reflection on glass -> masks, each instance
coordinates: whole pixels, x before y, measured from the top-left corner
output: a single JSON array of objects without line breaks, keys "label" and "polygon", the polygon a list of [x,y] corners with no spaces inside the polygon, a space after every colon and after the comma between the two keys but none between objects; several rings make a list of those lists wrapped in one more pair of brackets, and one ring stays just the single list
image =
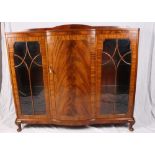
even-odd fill
[{"label": "reflection on glass", "polygon": [[130,78],[131,60],[131,54],[130,43],[129,39],[106,39],[103,43],[102,59],[101,72],[101,98],[100,105],[101,103],[100,113],[103,114],[120,114],[127,113],[128,109],[129,86],[130,82]]},{"label": "reflection on glass", "polygon": [[21,107],[22,114],[26,115],[39,114],[44,114],[45,112],[45,99],[44,94],[43,75],[42,62],[41,58],[40,51],[39,43],[34,41],[32,42],[15,42],[14,47],[14,59],[16,76],[17,80],[18,90]]}]

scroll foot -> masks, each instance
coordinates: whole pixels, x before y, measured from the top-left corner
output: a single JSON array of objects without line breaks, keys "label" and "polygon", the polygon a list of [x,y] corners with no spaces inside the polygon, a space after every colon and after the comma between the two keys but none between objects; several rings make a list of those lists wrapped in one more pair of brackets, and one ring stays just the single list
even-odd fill
[{"label": "scroll foot", "polygon": [[129,125],[129,131],[134,131],[133,125],[135,124],[135,120],[133,119],[134,120],[130,120],[128,121]]},{"label": "scroll foot", "polygon": [[17,131],[18,132],[22,131],[21,125],[21,121],[17,121],[16,119],[15,124],[18,126]]}]

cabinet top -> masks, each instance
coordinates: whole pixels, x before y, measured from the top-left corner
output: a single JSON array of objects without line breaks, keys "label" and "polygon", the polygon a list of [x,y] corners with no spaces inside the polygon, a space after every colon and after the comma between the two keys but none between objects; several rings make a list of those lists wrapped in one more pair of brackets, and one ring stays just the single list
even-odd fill
[{"label": "cabinet top", "polygon": [[48,28],[43,28],[27,29],[22,31],[16,32],[7,32],[6,35],[7,37],[11,37],[12,35],[21,34],[29,34],[36,33],[34,34],[38,33],[43,35],[48,34],[54,32],[56,32],[75,31],[73,32],[78,31],[82,31],[80,30],[85,31],[138,31],[141,29],[137,28],[122,27],[112,26],[93,26],[77,24],[70,24],[68,25],[62,25],[54,27]]}]

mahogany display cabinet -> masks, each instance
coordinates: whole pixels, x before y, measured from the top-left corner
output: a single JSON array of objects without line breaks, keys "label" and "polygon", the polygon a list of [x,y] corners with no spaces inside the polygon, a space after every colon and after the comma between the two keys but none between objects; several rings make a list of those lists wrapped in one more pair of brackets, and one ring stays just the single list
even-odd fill
[{"label": "mahogany display cabinet", "polygon": [[21,124],[50,124],[70,126],[83,126],[97,124],[129,124],[129,131],[133,131],[133,125],[135,122],[133,115],[134,109],[134,103],[136,84],[137,63],[138,55],[139,28],[127,28],[95,26],[79,25],[72,25],[63,25],[52,28],[34,29],[13,33],[6,33],[7,44],[12,85],[15,106],[17,118],[15,122],[18,127],[17,131],[22,131]]}]

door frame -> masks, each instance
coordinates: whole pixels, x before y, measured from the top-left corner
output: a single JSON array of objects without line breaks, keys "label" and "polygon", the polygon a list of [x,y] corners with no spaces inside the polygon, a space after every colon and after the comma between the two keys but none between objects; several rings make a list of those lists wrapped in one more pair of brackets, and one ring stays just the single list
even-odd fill
[{"label": "door frame", "polygon": [[[48,76],[48,70],[46,45],[46,38],[45,33],[41,33],[37,32],[38,33],[28,32],[22,33],[18,32],[20,33],[6,33],[6,38],[8,53],[9,66],[10,70],[12,87],[14,100],[15,107],[16,111],[17,119],[20,120],[20,119],[27,120],[35,120],[39,118],[43,120],[47,120],[51,117],[50,113],[49,94]],[[45,103],[46,108],[46,112],[45,114],[41,114],[29,115],[22,114],[21,109],[20,101],[18,91],[18,87],[17,83],[15,70],[14,65],[14,43],[17,42],[27,42],[30,41],[36,41],[39,43],[40,47],[40,51],[42,59],[43,77],[44,89]]]},{"label": "door frame", "polygon": [[[138,53],[139,32],[139,29],[114,29],[112,30],[97,30],[96,33],[96,50],[97,54],[96,67],[97,72],[96,77],[96,108],[95,112],[96,118],[133,118],[133,113],[135,96],[136,82],[137,71]],[[130,84],[129,93],[128,112],[125,114],[102,114],[102,115],[99,113],[100,107],[101,81],[101,66],[102,58],[103,42],[106,39],[129,39],[130,41],[130,45],[132,53],[131,58],[131,65]]]}]

